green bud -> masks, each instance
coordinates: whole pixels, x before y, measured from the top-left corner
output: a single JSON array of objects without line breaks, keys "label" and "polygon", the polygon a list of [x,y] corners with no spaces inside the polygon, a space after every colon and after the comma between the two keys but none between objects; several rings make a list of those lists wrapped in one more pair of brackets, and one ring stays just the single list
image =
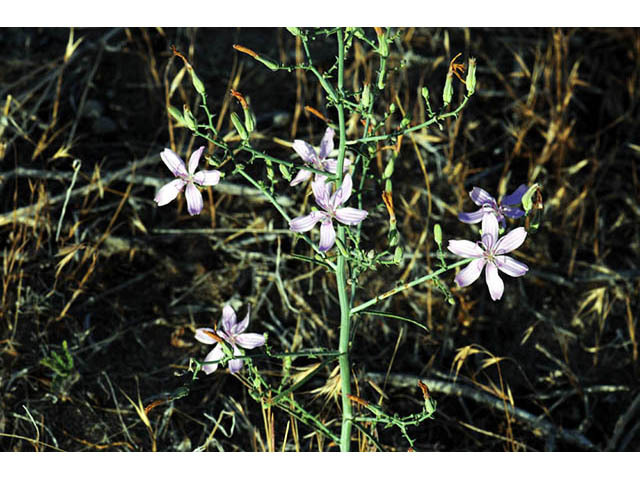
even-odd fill
[{"label": "green bud", "polygon": [[201,96],[205,96],[206,92],[205,87],[203,83],[196,74],[194,70],[192,69],[191,68],[190,73],[193,85],[196,90]]},{"label": "green bud", "polygon": [[403,252],[402,248],[399,246],[398,245],[395,249],[394,254],[394,262],[396,263],[400,263],[401,259],[402,261]]},{"label": "green bud", "polygon": [[389,107],[389,113],[392,114],[395,112],[396,108],[396,107],[394,103],[392,103]]},{"label": "green bud", "polygon": [[386,179],[391,177],[394,171],[394,163],[393,161],[389,161],[387,164],[383,173],[383,178],[385,178]]},{"label": "green bud", "polygon": [[286,165],[282,164],[279,164],[279,169],[284,178],[288,181],[291,181],[292,177],[292,176],[289,170]]},{"label": "green bud", "polygon": [[372,249],[367,252],[367,257],[369,260],[373,260],[375,257],[375,251]]},{"label": "green bud", "polygon": [[266,66],[272,71],[278,71],[280,67],[279,64],[272,60],[265,57],[263,57],[258,55],[254,57],[254,58],[265,65]]},{"label": "green bud", "polygon": [[425,399],[425,408],[426,412],[430,415],[434,413],[436,409],[436,402],[432,399],[430,397]]},{"label": "green bud", "polygon": [[253,114],[249,109],[245,109],[244,112],[244,118],[245,122],[244,122],[246,129],[249,133],[253,132],[255,128],[255,118]]},{"label": "green bud", "polygon": [[361,99],[360,104],[364,110],[368,109],[372,102],[372,97],[370,89],[370,85],[367,83],[365,83],[361,94]]},{"label": "green bud", "polygon": [[421,89],[421,93],[427,104],[429,103],[429,91],[427,87],[426,86]]},{"label": "green bud", "polygon": [[536,183],[530,187],[525,193],[522,198],[522,205],[526,214],[531,210],[533,206],[533,202],[532,200],[533,196],[539,188],[539,184]]},{"label": "green bud", "polygon": [[288,31],[295,37],[301,36],[301,30],[297,27],[286,27],[287,31]]},{"label": "green bud", "polygon": [[170,115],[176,120],[180,123],[184,124],[185,122],[184,118],[182,114],[178,109],[172,106],[169,106],[167,110]]},{"label": "green bud", "polygon": [[476,59],[472,57],[469,60],[467,77],[466,78],[466,86],[468,95],[470,96],[474,94],[476,85]]},{"label": "green bud", "polygon": [[389,243],[390,247],[393,247],[397,245],[399,240],[399,234],[395,226],[394,229],[390,231],[388,236],[389,238]]},{"label": "green bud", "polygon": [[407,128],[410,124],[411,120],[407,117],[403,117],[403,118],[401,121],[400,128],[402,129]]},{"label": "green bud", "polygon": [[185,125],[191,130],[194,131],[198,130],[197,129],[197,123],[195,118],[191,112],[187,104],[183,105],[183,116]]},{"label": "green bud", "polygon": [[442,240],[442,232],[441,228],[439,224],[435,224],[434,227],[434,239],[439,248],[441,248]]},{"label": "green bud", "polygon": [[445,86],[443,92],[443,100],[445,105],[447,105],[451,102],[453,95],[453,85],[452,87],[453,79],[453,75],[452,73],[448,73],[446,79]]},{"label": "green bud", "polygon": [[245,128],[240,120],[238,116],[234,111],[232,114],[231,112],[231,119],[234,126],[237,132],[245,142],[248,138],[248,134]]},{"label": "green bud", "polygon": [[386,33],[383,33],[378,35],[378,52],[381,57],[387,57],[389,54],[389,50],[388,46]]}]

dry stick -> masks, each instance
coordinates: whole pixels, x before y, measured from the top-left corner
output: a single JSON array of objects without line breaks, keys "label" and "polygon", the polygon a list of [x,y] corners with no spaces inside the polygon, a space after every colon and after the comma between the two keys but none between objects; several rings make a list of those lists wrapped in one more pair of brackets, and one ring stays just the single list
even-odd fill
[{"label": "dry stick", "polygon": [[633,401],[628,409],[625,414],[620,417],[616,423],[613,434],[606,447],[604,451],[613,451],[618,443],[627,423],[636,416],[636,412],[640,407],[640,394],[638,394]]},{"label": "dry stick", "polygon": [[[152,155],[133,162],[126,167],[104,177],[100,183],[96,182],[75,190],[69,194],[69,199],[87,194],[105,185],[117,180],[159,188],[167,183],[168,179],[151,177],[138,173],[134,174],[128,172],[159,162],[158,155]],[[66,172],[52,172],[19,167],[11,171],[0,175],[0,188],[9,179],[13,177],[24,177],[66,181],[72,179],[73,174]],[[226,183],[220,183],[215,188],[220,193],[238,196],[254,201],[266,201],[259,190],[245,186]],[[34,204],[17,209],[13,211],[0,214],[0,227],[15,221],[25,223],[32,226],[34,222],[33,215],[38,205]],[[47,204],[50,206],[65,201],[67,193],[49,198]],[[277,196],[278,203],[284,207],[288,207],[294,204],[293,200],[285,196]]]},{"label": "dry stick", "polygon": [[[452,382],[431,378],[425,379],[419,376],[404,374],[391,374],[387,381],[394,386],[404,388],[417,386],[418,379],[424,381],[431,391],[454,396],[467,398],[495,409],[505,412],[505,403],[501,400],[492,396],[478,391],[470,387]],[[556,436],[564,441],[578,446],[586,450],[596,451],[600,450],[594,444],[581,433],[577,431],[564,429],[556,426],[547,420],[539,419],[534,415],[520,408],[511,406],[507,403],[508,412],[522,422],[529,425],[534,430],[541,430],[544,434]],[[384,381],[385,373],[366,373],[365,377],[377,383]],[[640,400],[636,400],[640,405]]]}]

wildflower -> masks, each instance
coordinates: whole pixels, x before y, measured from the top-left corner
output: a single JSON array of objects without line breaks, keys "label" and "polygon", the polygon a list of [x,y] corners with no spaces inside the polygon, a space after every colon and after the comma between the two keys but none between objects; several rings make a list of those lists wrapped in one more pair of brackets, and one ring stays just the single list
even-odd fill
[{"label": "wildflower", "polygon": [[319,251],[325,252],[332,248],[335,243],[336,234],[332,222],[333,218],[346,225],[358,225],[369,213],[365,210],[348,207],[338,208],[348,200],[352,192],[352,179],[350,174],[345,174],[341,187],[331,194],[331,184],[326,184],[326,177],[321,176],[312,183],[312,187],[316,204],[325,211],[314,211],[307,215],[294,218],[290,222],[290,230],[300,233],[311,230],[321,220]]},{"label": "wildflower", "polygon": [[476,243],[466,240],[450,240],[447,249],[455,254],[467,258],[475,258],[467,266],[456,275],[455,280],[459,287],[468,286],[478,279],[486,264],[485,277],[492,300],[498,300],[503,296],[504,284],[497,271],[499,270],[514,278],[526,274],[528,267],[524,264],[504,254],[508,253],[518,248],[525,240],[527,233],[523,227],[519,227],[498,239],[498,221],[494,215],[485,215],[482,219],[482,240]]},{"label": "wildflower", "polygon": [[166,205],[176,198],[178,194],[186,187],[185,193],[189,215],[197,215],[202,211],[203,205],[203,199],[201,194],[196,185],[205,186],[213,186],[219,183],[221,172],[217,170],[202,170],[195,172],[204,149],[204,145],[193,152],[189,160],[188,171],[182,159],[174,152],[167,148],[160,154],[162,160],[169,169],[177,178],[163,186],[158,192],[154,200],[159,206]]},{"label": "wildflower", "polygon": [[[195,338],[199,341],[206,344],[218,343],[204,359],[203,371],[207,374],[214,372],[218,368],[218,363],[206,363],[220,361],[224,356],[224,352],[222,346],[214,335],[220,338],[232,346],[234,356],[243,356],[242,352],[237,346],[247,349],[251,349],[265,345],[265,340],[264,335],[253,333],[242,333],[247,329],[250,315],[250,306],[244,319],[239,323],[237,323],[236,313],[231,306],[227,305],[223,308],[222,321],[222,330],[215,331],[210,328],[202,328],[196,329]],[[242,359],[233,359],[229,361],[229,370],[231,374],[236,373],[242,369],[244,363]]]},{"label": "wildflower", "polygon": [[[334,148],[334,143],[333,139],[335,132],[329,126],[325,132],[320,144],[319,153],[317,153],[313,146],[302,140],[295,140],[293,143],[293,148],[300,156],[304,162],[311,164],[314,168],[332,173],[336,173],[337,169],[337,160],[329,160],[328,157]],[[292,187],[307,180],[311,177],[312,172],[308,170],[299,170],[297,176],[289,183]],[[346,172],[350,164],[349,160],[345,158],[343,167]],[[323,177],[320,175],[316,175],[316,179]]]},{"label": "wildflower", "polygon": [[527,190],[527,186],[522,183],[513,193],[502,198],[501,202],[497,202],[491,195],[481,188],[475,186],[469,194],[474,203],[482,208],[472,213],[460,213],[458,217],[460,221],[471,224],[478,223],[482,220],[485,215],[491,213],[496,216],[503,229],[506,227],[505,216],[512,218],[518,218],[524,215],[524,211],[513,206],[520,204],[522,197]]}]

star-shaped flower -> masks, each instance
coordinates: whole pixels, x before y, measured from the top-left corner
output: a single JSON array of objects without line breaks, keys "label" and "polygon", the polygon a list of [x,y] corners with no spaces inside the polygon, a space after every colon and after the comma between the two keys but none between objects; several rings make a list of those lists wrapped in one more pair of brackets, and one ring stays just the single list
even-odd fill
[{"label": "star-shaped flower", "polygon": [[501,299],[504,289],[504,283],[499,275],[498,270],[512,277],[518,277],[527,273],[528,269],[527,265],[505,255],[521,246],[528,234],[523,227],[516,228],[501,238],[498,238],[498,221],[494,215],[485,215],[482,219],[482,240],[476,243],[466,240],[450,240],[447,248],[454,254],[467,258],[475,258],[467,266],[456,275],[455,280],[459,287],[464,287],[470,285],[478,279],[482,271],[486,267],[485,273],[486,281],[491,297],[495,301]]},{"label": "star-shaped flower", "polygon": [[466,213],[460,213],[458,217],[461,222],[472,224],[481,222],[486,213],[495,215],[503,229],[506,227],[505,217],[518,218],[526,213],[522,210],[514,206],[521,204],[522,197],[527,190],[527,186],[522,184],[511,194],[503,197],[500,203],[496,199],[483,189],[475,186],[469,194],[473,202],[482,208],[474,212]]},{"label": "star-shaped flower", "polygon": [[333,218],[346,225],[357,225],[368,215],[368,211],[349,207],[338,208],[348,200],[352,192],[352,179],[350,174],[346,174],[343,179],[342,186],[332,194],[332,184],[328,184],[325,177],[321,176],[312,183],[312,187],[316,204],[325,211],[316,210],[305,216],[296,217],[290,221],[290,230],[300,233],[311,230],[321,220],[319,251],[325,252],[332,248],[335,243],[336,233],[333,226]]},{"label": "star-shaped flower", "polygon": [[[298,153],[304,162],[311,164],[314,168],[332,173],[336,173],[337,169],[337,160],[331,160],[327,158],[334,149],[334,143],[333,138],[335,133],[333,129],[328,127],[325,132],[320,144],[319,153],[317,153],[313,146],[302,140],[294,140],[293,145],[294,150]],[[295,178],[290,182],[290,186],[294,186],[311,178],[313,172],[306,170],[299,170]],[[347,171],[350,164],[350,160],[345,158],[342,170]],[[322,175],[315,175],[317,180]]]},{"label": "star-shaped flower", "polygon": [[167,148],[160,154],[162,160],[169,169],[177,178],[165,185],[158,191],[154,201],[160,206],[166,205],[176,198],[179,193],[186,187],[185,193],[189,215],[197,215],[203,210],[203,199],[201,194],[196,185],[205,186],[213,186],[219,183],[221,172],[217,170],[202,170],[195,172],[204,149],[204,145],[193,152],[189,160],[188,171],[183,161],[176,153]]},{"label": "star-shaped flower", "polygon": [[[203,371],[207,374],[213,373],[218,368],[218,363],[206,363],[209,362],[216,362],[220,360],[224,357],[224,351],[216,336],[220,338],[232,346],[234,356],[242,356],[243,352],[237,346],[247,349],[251,349],[265,345],[265,340],[264,335],[253,333],[243,333],[248,327],[250,315],[250,307],[245,317],[240,323],[237,323],[236,313],[231,306],[227,305],[223,308],[222,321],[222,329],[215,331],[210,328],[202,328],[196,329],[195,338],[199,341],[206,344],[218,343],[204,359]],[[244,363],[242,359],[233,359],[229,361],[229,370],[231,374],[236,373],[242,369]]]}]

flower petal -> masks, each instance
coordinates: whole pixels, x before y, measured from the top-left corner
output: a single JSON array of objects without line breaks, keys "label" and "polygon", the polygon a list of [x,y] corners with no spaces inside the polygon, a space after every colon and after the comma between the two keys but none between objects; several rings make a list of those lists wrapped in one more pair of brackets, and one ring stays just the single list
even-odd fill
[{"label": "flower petal", "polygon": [[175,176],[188,175],[185,165],[183,161],[176,153],[166,147],[163,152],[159,153],[162,160],[168,168]]},{"label": "flower petal", "polygon": [[333,211],[346,202],[349,198],[351,196],[353,183],[351,175],[347,173],[344,177],[341,186],[332,196],[329,203]]},{"label": "flower petal", "polygon": [[265,345],[265,340],[264,335],[253,333],[244,333],[246,334],[241,334],[236,337],[236,343],[242,347],[247,349],[251,349]]},{"label": "flower petal", "polygon": [[224,352],[221,345],[217,344],[204,359],[203,371],[208,375],[216,371],[218,367],[218,363],[211,363],[207,364],[207,362],[217,362],[224,357]]},{"label": "flower petal", "polygon": [[524,194],[529,189],[525,184],[521,184],[512,194],[504,196],[501,201],[501,205],[520,205],[521,201]]},{"label": "flower petal", "polygon": [[312,183],[312,191],[313,191],[315,200],[317,205],[325,210],[330,211],[330,184],[326,183],[326,177],[318,175]]},{"label": "flower petal", "polygon": [[[337,171],[338,161],[331,159],[327,159],[322,162],[325,170],[331,173],[335,174]],[[351,160],[345,157],[343,164],[343,172],[347,172],[351,164]]]},{"label": "flower petal", "polygon": [[236,324],[232,329],[230,333],[234,336],[235,336],[243,332],[247,329],[249,322],[251,310],[250,311],[250,306],[249,304],[247,312],[243,320]]},{"label": "flower petal", "polygon": [[[238,372],[242,369],[244,362],[242,359],[234,359],[229,361],[229,369],[230,373],[234,374]],[[234,356],[242,356],[243,354],[238,348],[236,345],[233,345],[233,352]]]},{"label": "flower petal", "polygon": [[356,225],[358,224],[367,217],[368,213],[366,210],[349,207],[340,208],[335,211],[335,218],[342,223],[348,225]]},{"label": "flower petal", "polygon": [[525,239],[526,239],[527,233],[524,227],[518,227],[511,231],[507,234],[498,240],[495,246],[494,251],[496,255],[500,255],[511,252],[521,246]]},{"label": "flower petal", "polygon": [[469,224],[473,224],[481,222],[483,217],[485,214],[485,209],[481,208],[474,212],[463,212],[458,214],[458,219],[462,222]]},{"label": "flower petal", "polygon": [[330,218],[322,222],[320,230],[320,237],[319,250],[322,252],[326,252],[334,246],[336,234],[332,222]]},{"label": "flower petal", "polygon": [[220,180],[221,176],[221,172],[217,170],[199,170],[193,177],[194,181],[200,185],[205,186],[214,186],[218,184]]},{"label": "flower petal", "polygon": [[232,307],[228,304],[226,304],[223,309],[221,322],[223,330],[230,336],[233,336],[233,327],[236,325],[237,321],[236,313]]},{"label": "flower petal", "polygon": [[318,163],[317,155],[314,149],[311,145],[306,142],[302,140],[294,140],[293,144],[293,148],[298,154],[305,162],[314,164]]},{"label": "flower petal", "polygon": [[499,270],[503,272],[512,277],[517,277],[525,275],[529,269],[527,265],[509,256],[501,255],[495,256],[495,263]]},{"label": "flower petal", "polygon": [[188,166],[189,174],[193,175],[197,167],[205,147],[203,146],[196,150],[191,154]]},{"label": "flower petal", "polygon": [[163,206],[169,203],[174,200],[177,196],[183,189],[186,183],[183,179],[176,179],[166,184],[160,188],[155,197],[154,200],[159,206]]},{"label": "flower petal", "polygon": [[498,238],[498,221],[495,215],[491,214],[487,214],[483,216],[482,223],[482,242],[489,251],[494,246]]},{"label": "flower petal", "polygon": [[308,170],[299,170],[296,176],[290,183],[290,186],[295,186],[307,180],[312,176],[312,172]]},{"label": "flower petal", "polygon": [[471,284],[476,281],[479,277],[486,262],[485,258],[479,258],[472,261],[462,270],[455,276],[455,281],[459,287],[465,287]]},{"label": "flower petal", "polygon": [[324,135],[321,141],[320,148],[319,157],[321,161],[327,158],[334,148],[334,143],[333,138],[335,133],[332,128],[328,127],[326,130]]},{"label": "flower petal", "polygon": [[495,264],[491,262],[487,262],[485,273],[486,282],[490,293],[491,298],[495,301],[500,300],[503,294],[504,288],[504,283],[498,274],[498,270]]},{"label": "flower petal", "polygon": [[300,216],[293,219],[289,222],[290,231],[291,230],[297,233],[307,232],[313,228],[316,224],[319,221],[326,217],[326,213],[318,211],[314,211],[309,214],[305,216]]},{"label": "flower petal", "polygon": [[198,214],[202,212],[203,206],[203,199],[201,194],[197,187],[192,183],[194,182],[189,182],[185,190],[185,196],[187,201],[187,205],[189,214],[193,216]]},{"label": "flower petal", "polygon": [[476,205],[481,206],[487,204],[495,205],[496,203],[495,199],[487,192],[483,189],[475,186],[469,194],[472,200]]},{"label": "flower petal", "polygon": [[217,343],[217,341],[205,332],[215,333],[213,329],[209,328],[197,328],[195,334],[195,339],[200,342],[206,344],[212,344]]},{"label": "flower petal", "polygon": [[467,258],[479,258],[483,256],[483,251],[481,247],[476,243],[472,242],[468,240],[449,240],[448,247],[447,245],[448,250],[457,255]]},{"label": "flower petal", "polygon": [[505,206],[501,208],[501,209],[504,215],[514,219],[522,217],[525,213],[524,211],[518,208],[514,207]]}]

